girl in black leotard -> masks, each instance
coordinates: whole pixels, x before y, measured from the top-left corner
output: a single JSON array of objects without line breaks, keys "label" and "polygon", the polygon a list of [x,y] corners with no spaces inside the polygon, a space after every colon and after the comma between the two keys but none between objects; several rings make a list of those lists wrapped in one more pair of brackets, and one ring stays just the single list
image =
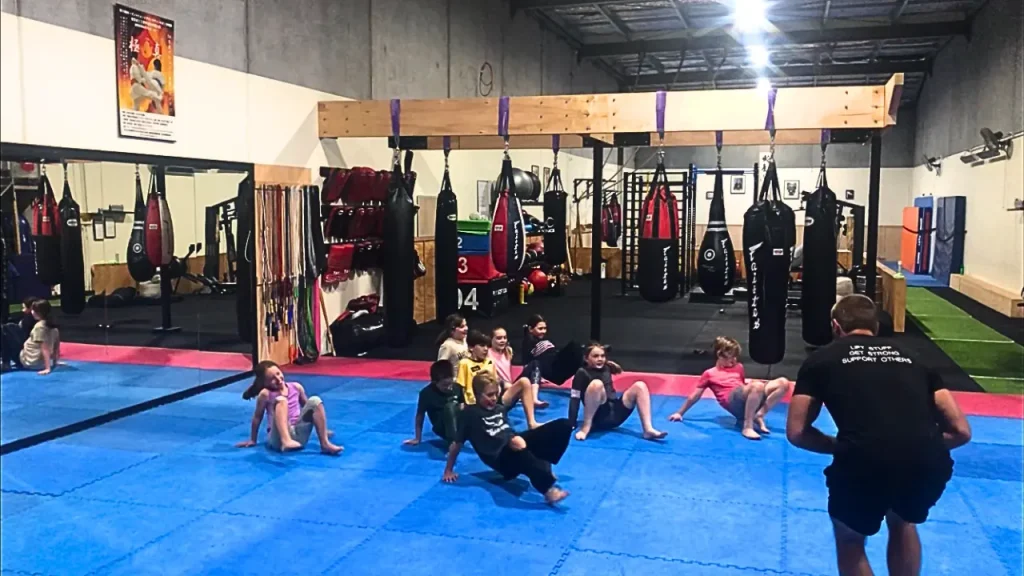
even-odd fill
[{"label": "girl in black leotard", "polygon": [[[524,339],[522,348],[524,368],[519,378],[526,378],[531,382],[535,397],[539,399],[539,390],[542,379],[559,386],[572,377],[582,362],[582,347],[571,341],[559,350],[547,335],[547,322],[539,315],[535,314],[528,319],[524,332]],[[546,407],[548,403],[536,399],[535,406],[539,408]]]}]

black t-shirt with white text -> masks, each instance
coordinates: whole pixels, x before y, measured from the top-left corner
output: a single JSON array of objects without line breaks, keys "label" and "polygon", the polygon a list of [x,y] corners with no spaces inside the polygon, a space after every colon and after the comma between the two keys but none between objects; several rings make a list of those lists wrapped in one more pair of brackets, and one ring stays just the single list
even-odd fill
[{"label": "black t-shirt with white text", "polygon": [[506,414],[507,408],[499,404],[489,409],[484,408],[478,404],[466,406],[462,413],[461,424],[459,431],[459,442],[469,441],[482,461],[492,467],[496,465],[500,454],[515,433],[508,421]]},{"label": "black t-shirt with white text", "polygon": [[854,335],[841,338],[813,353],[802,365],[797,378],[794,395],[808,395],[823,402],[838,427],[836,457],[848,456],[879,462],[893,462],[908,459],[914,460],[948,452],[943,444],[934,397],[935,391],[946,388],[938,375],[900,348],[892,339],[869,336]]}]

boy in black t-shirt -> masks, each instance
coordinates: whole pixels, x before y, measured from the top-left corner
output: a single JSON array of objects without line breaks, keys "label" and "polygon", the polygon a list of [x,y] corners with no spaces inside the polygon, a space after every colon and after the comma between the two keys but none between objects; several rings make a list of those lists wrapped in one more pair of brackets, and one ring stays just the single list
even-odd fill
[{"label": "boy in black t-shirt", "polygon": [[453,380],[451,363],[447,360],[439,360],[432,364],[430,370],[430,383],[420,391],[414,429],[415,437],[404,441],[403,445],[417,446],[422,440],[422,431],[425,415],[430,420],[432,431],[448,445],[455,441],[457,433],[459,411],[464,402],[461,389]]},{"label": "boy in black t-shirt", "polygon": [[[864,295],[850,295],[837,302],[832,313],[833,330],[838,340],[812,354],[800,368],[788,413],[787,436],[792,445],[814,452],[833,455],[833,463],[824,470],[829,491],[828,511],[833,521],[840,575],[872,574],[864,549],[866,537],[878,533],[883,517],[889,526],[889,574],[919,574],[921,563],[921,550],[916,525],[926,520],[930,508],[939,500],[953,471],[949,451],[970,441],[971,429],[953,397],[935,373],[905,353],[894,339],[876,337],[878,322],[875,304]],[[838,427],[837,437],[829,437],[813,426],[824,404]]]},{"label": "boy in black t-shirt", "polygon": [[534,487],[543,494],[548,504],[554,504],[566,498],[569,494],[555,486],[556,480],[550,465],[558,463],[567,448],[572,430],[567,419],[558,419],[518,435],[511,427],[506,414],[507,408],[498,403],[498,381],[493,374],[483,373],[474,377],[472,384],[477,400],[475,405],[466,406],[462,413],[457,440],[451,444],[442,481],[455,482],[459,476],[453,469],[463,444],[468,439],[482,461],[508,480],[523,474],[527,476]]}]

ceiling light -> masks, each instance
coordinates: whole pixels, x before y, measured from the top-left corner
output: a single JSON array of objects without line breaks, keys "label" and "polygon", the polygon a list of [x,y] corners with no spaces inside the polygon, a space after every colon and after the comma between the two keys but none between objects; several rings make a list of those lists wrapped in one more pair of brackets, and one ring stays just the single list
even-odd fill
[{"label": "ceiling light", "polygon": [[766,8],[764,0],[736,0],[734,7],[734,24],[737,29],[744,32],[753,32],[762,29],[766,21]]},{"label": "ceiling light", "polygon": [[771,82],[767,78],[763,77],[759,77],[757,81],[757,90],[760,92],[765,93],[769,92],[772,87]]},{"label": "ceiling light", "polygon": [[756,45],[748,47],[748,54],[752,65],[756,68],[764,68],[770,64],[770,52],[762,45]]}]

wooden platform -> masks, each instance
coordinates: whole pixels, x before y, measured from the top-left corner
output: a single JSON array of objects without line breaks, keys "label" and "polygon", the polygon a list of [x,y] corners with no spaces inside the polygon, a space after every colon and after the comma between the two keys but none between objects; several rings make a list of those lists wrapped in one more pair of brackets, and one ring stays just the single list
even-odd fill
[{"label": "wooden platform", "polygon": [[967,275],[953,274],[950,278],[950,287],[968,297],[1010,318],[1024,318],[1024,309],[1021,305],[1024,301],[1020,295],[994,285],[978,278]]},{"label": "wooden platform", "polygon": [[875,300],[880,301],[883,309],[892,316],[894,332],[899,333],[905,332],[907,286],[905,277],[881,263],[877,263],[878,281],[877,288],[880,293]]}]

